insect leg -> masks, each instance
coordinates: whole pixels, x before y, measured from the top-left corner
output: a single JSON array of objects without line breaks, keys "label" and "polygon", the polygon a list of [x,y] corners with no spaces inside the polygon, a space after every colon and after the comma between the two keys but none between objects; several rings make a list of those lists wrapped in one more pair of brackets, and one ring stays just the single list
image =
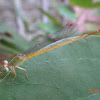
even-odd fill
[{"label": "insect leg", "polygon": [[14,81],[14,80],[16,77],[16,72],[14,68],[13,67],[13,71],[15,75],[12,81]]},{"label": "insect leg", "polygon": [[26,77],[29,81],[29,79],[27,75],[27,70],[18,66],[15,67],[19,69],[20,69],[24,71],[25,71]]},{"label": "insect leg", "polygon": [[11,69],[8,74],[0,81],[0,83],[11,73]]}]

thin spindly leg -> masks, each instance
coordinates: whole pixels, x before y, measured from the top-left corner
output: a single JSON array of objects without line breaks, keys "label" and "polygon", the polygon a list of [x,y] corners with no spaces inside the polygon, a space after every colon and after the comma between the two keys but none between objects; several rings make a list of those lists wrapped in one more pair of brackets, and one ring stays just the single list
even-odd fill
[{"label": "thin spindly leg", "polygon": [[14,68],[13,71],[15,75],[12,81],[14,81],[15,77],[16,79],[16,73]]},{"label": "thin spindly leg", "polygon": [[29,78],[28,78],[26,69],[22,68],[18,66],[15,67],[19,69],[20,69],[24,71],[25,71],[26,77],[29,81]]},{"label": "thin spindly leg", "polygon": [[8,74],[0,81],[0,83],[11,73],[11,69]]}]

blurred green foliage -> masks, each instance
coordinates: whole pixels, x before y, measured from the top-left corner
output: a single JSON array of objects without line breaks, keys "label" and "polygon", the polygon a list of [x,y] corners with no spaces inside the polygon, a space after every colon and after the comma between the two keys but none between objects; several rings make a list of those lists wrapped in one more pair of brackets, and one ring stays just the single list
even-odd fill
[{"label": "blurred green foliage", "polygon": [[[42,22],[40,22],[40,23],[36,28],[41,30],[45,32],[46,34],[46,35],[50,33],[52,33],[59,29],[59,28],[63,26],[63,19],[65,19],[73,21],[77,20],[78,18],[77,14],[75,13],[73,9],[64,3],[63,3],[60,5],[59,6],[57,2],[55,3],[54,1],[54,6],[55,12],[56,12],[58,16],[56,17],[60,17],[61,20],[59,21],[58,19],[48,12],[45,11],[41,8],[39,8],[39,11],[44,15],[48,17],[49,21],[48,23]],[[0,24],[0,32],[9,32],[13,37],[14,38],[10,38],[5,35],[4,36],[0,36],[0,47],[2,48],[0,52],[3,53],[3,50],[5,55],[6,52],[4,51],[7,51],[7,53],[12,53],[16,54],[20,53],[24,51],[28,48],[31,46],[29,45],[34,46],[32,45],[33,43],[36,44],[37,42],[39,42],[34,39],[36,41],[31,41],[29,42],[22,37],[16,32],[13,31],[13,30],[6,26],[1,23]],[[70,3],[74,5],[87,8],[91,8],[98,7],[100,6],[100,2],[95,3],[94,4],[92,0],[70,0]],[[22,21],[25,27],[26,32],[35,34],[35,30],[30,30],[29,27],[30,23],[28,21],[23,15],[20,11],[16,6],[15,4],[14,8],[17,15]],[[97,29],[95,26],[89,25],[85,27],[90,30],[93,31]],[[94,15],[96,16],[100,16],[100,11],[95,11]],[[100,24],[99,21],[98,24]],[[92,22],[95,23],[97,22]],[[36,39],[38,38],[37,36]]]},{"label": "blurred green foliage", "polygon": [[86,28],[89,30],[93,31],[97,30],[97,28],[93,26],[89,25],[86,25]]},{"label": "blurred green foliage", "polygon": [[[17,32],[13,31],[13,29],[11,29],[2,23],[0,23],[0,49],[1,47],[0,52],[1,53],[3,54],[4,52],[4,55],[6,50],[8,54],[11,53],[16,54],[20,53],[26,49],[27,48],[29,48],[29,44],[24,38],[20,36]],[[7,32],[12,36],[10,37],[11,36],[6,36],[5,33]]]},{"label": "blurred green foliage", "polygon": [[46,13],[43,9],[39,8],[40,11],[49,18],[51,22],[52,22],[56,25],[60,26],[61,25],[59,21],[57,19],[47,12]]},{"label": "blurred green foliage", "polygon": [[[63,26],[63,23],[57,20],[54,16],[47,12],[42,9],[39,9],[41,12],[42,13],[46,16],[47,16],[50,21],[51,22],[46,23],[42,22],[38,25],[39,28],[47,33],[51,33],[56,31],[58,29]],[[58,6],[57,3],[54,3],[54,7],[55,7],[57,14],[58,12],[59,18],[60,16],[63,20],[63,18],[70,20],[76,20],[77,18],[75,13],[73,9],[63,3],[63,4],[60,5],[62,6]]]},{"label": "blurred green foliage", "polygon": [[[49,21],[48,23],[40,22],[40,23],[36,28],[41,30],[45,32],[47,36],[48,33],[52,33],[59,29],[59,28],[63,26],[63,19],[65,19],[69,20],[74,21],[78,19],[78,17],[72,8],[67,5],[64,3],[63,3],[60,5],[59,6],[57,2],[55,3],[54,1],[54,7],[55,11],[61,19],[60,22],[58,19],[48,12],[45,11],[41,8],[39,8],[40,12],[44,15],[48,17]],[[0,53],[4,53],[2,52],[4,51],[10,52],[11,54],[11,52],[17,54],[21,52],[22,52],[28,48],[29,48],[30,44],[32,45],[33,43],[34,42],[35,45],[35,42],[37,43],[38,42],[31,41],[29,42],[22,37],[17,33],[13,31],[13,30],[6,26],[1,23],[0,26],[0,32],[9,32],[13,37],[14,38],[10,38],[6,36],[0,36],[0,47],[2,48],[1,51],[3,51]],[[100,7],[100,2],[95,3],[94,4],[92,0],[70,0],[70,3],[77,6],[88,8]],[[35,34],[35,30],[30,30],[29,27],[30,23],[28,21],[23,15],[20,11],[16,6],[15,4],[14,7],[14,8],[17,15],[22,21],[25,27],[26,32]],[[86,25],[87,29],[92,30],[90,31],[96,30],[96,27],[88,25],[87,27]],[[100,11],[95,11],[94,15],[96,16],[100,16]]]},{"label": "blurred green foliage", "polygon": [[87,8],[95,8],[100,7],[100,1],[99,1],[95,3],[93,3],[93,0],[70,0],[70,3],[73,5],[82,7]]},{"label": "blurred green foliage", "polygon": [[47,23],[41,22],[38,26],[40,29],[47,33],[52,33],[55,32],[58,28],[59,30],[59,24],[58,26],[53,23]]},{"label": "blurred green foliage", "polygon": [[74,22],[77,18],[75,14],[74,10],[65,4],[63,4],[65,3],[61,4],[60,8],[56,3],[55,6],[57,10],[60,15],[68,20],[74,20]]},{"label": "blurred green foliage", "polygon": [[94,15],[99,17],[100,15],[100,11],[96,11],[95,10]]}]

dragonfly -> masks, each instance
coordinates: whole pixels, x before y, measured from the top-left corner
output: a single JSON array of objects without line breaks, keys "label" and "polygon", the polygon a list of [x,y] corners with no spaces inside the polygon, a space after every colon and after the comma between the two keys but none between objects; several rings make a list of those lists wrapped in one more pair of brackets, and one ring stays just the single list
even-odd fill
[{"label": "dragonfly", "polygon": [[[27,75],[27,70],[21,67],[18,66],[23,63],[25,61],[31,58],[46,52],[57,48],[73,42],[81,39],[94,34],[100,33],[100,30],[87,34],[82,35],[69,40],[67,40],[63,42],[59,42],[59,41],[70,37],[78,31],[78,25],[74,23],[67,23],[65,26],[59,29],[55,32],[53,34],[49,34],[48,37],[48,39],[43,41],[44,42],[41,42],[38,44],[27,50],[21,54],[19,54],[16,56],[9,62],[6,60],[4,60],[2,66],[3,68],[1,72],[0,73],[4,72],[2,71],[8,72],[8,73],[1,81],[5,79],[10,73],[14,73],[15,75],[13,79],[12,80],[13,82],[16,77],[16,73],[15,68],[17,68],[24,71],[27,79],[29,80],[29,79]],[[55,43],[55,45],[45,48],[46,46],[52,44],[50,43]],[[49,40],[51,41],[48,41]]]}]

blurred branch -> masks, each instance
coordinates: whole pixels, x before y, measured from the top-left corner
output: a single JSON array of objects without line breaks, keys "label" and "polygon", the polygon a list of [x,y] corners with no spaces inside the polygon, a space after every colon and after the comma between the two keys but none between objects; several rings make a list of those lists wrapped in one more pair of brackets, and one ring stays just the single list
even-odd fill
[{"label": "blurred branch", "polygon": [[[49,5],[48,0],[42,0],[43,4],[43,10],[47,12],[48,12],[48,9]],[[44,15],[43,18],[43,22],[47,23],[49,21],[47,17],[47,16]]]},{"label": "blurred branch", "polygon": [[[25,28],[23,23],[20,17],[21,16],[17,16],[17,20],[18,28],[20,30],[18,30],[20,34],[21,35],[25,38],[26,37],[25,34]],[[21,13],[21,15],[23,11],[22,10],[21,4],[21,0],[14,0],[14,5],[18,10],[19,8],[19,10]]]},{"label": "blurred branch", "polygon": [[24,17],[23,10],[22,9],[21,0],[15,0],[13,1],[15,10],[17,14],[17,21],[18,27],[19,31],[18,29],[19,34],[25,38],[25,39],[29,41],[35,38],[40,35],[42,34],[27,34],[27,32],[29,32],[33,33],[35,31],[30,31],[29,28],[29,24],[25,18]]}]

